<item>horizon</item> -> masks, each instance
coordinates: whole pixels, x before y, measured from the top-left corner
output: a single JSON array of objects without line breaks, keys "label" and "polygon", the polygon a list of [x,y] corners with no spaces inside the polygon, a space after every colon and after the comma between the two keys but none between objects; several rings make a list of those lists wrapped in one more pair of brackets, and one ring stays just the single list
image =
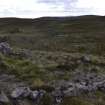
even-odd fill
[{"label": "horizon", "polygon": [[14,18],[19,19],[34,19],[47,18],[68,18],[75,17],[73,18],[78,17],[92,16],[90,17],[94,16],[99,17],[104,17],[105,15],[78,15],[76,16],[46,16],[34,17],[33,18],[29,17],[0,17],[0,19],[5,18],[10,19],[8,18],[12,18],[16,19]]}]

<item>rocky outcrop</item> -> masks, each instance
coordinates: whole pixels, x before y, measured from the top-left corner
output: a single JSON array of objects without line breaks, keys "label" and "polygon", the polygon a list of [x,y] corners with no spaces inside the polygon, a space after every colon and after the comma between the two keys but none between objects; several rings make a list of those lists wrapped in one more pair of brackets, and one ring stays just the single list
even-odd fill
[{"label": "rocky outcrop", "polygon": [[2,103],[6,104],[10,103],[10,101],[6,94],[2,91],[1,90],[0,97],[0,103]]},{"label": "rocky outcrop", "polygon": [[[7,85],[5,79],[1,81],[0,82],[2,82],[6,85],[4,85],[5,88],[4,90],[1,90],[0,96],[0,103],[10,103],[12,104],[16,102],[17,103],[18,103],[23,100],[24,103],[24,100],[28,100],[33,102],[31,103],[35,103],[39,104],[45,95],[46,96],[48,93],[51,99],[52,98],[53,101],[52,101],[54,105],[57,104],[63,103],[62,102],[65,97],[70,97],[79,96],[83,94],[87,94],[91,93],[94,94],[94,92],[99,91],[105,92],[105,78],[104,76],[100,76],[94,73],[90,73],[86,74],[82,73],[80,74],[75,74],[75,77],[71,79],[73,80],[67,81],[57,81],[60,82],[56,84],[59,84],[54,87],[52,84],[52,87],[55,88],[51,91],[50,92],[40,88],[41,89],[34,89],[34,90],[32,89],[28,86],[24,84],[18,82],[16,83],[18,84],[13,83],[13,81],[11,82],[11,86],[8,87],[12,89],[9,89],[7,88],[5,86],[8,86],[8,83]],[[1,85],[0,89],[2,89],[2,85]],[[5,91],[5,89],[7,89],[9,90],[7,91]],[[8,76],[9,78],[11,77],[9,76]],[[11,78],[13,77],[12,75]],[[15,86],[13,85],[15,84]],[[19,103],[18,105],[20,105]],[[20,85],[21,84],[23,85]]]},{"label": "rocky outcrop", "polygon": [[17,98],[24,97],[24,98],[28,96],[29,96],[29,95],[31,91],[28,87],[18,87],[12,91],[11,96],[12,98],[16,99]]},{"label": "rocky outcrop", "polygon": [[5,55],[17,57],[22,58],[29,58],[30,56],[30,51],[26,50],[22,50],[22,49],[18,51],[16,51],[11,47],[9,43],[5,42],[1,42],[0,45],[0,53],[4,54]]},{"label": "rocky outcrop", "polygon": [[39,105],[43,98],[48,94],[52,100],[53,105],[62,103],[62,102],[65,97],[69,97],[80,96],[84,94],[90,94],[90,93],[94,94],[97,90],[100,91],[105,92],[105,76],[99,75],[95,73],[75,73],[72,79],[68,80],[60,80],[56,81],[51,85],[49,84],[50,87],[52,87],[54,88],[50,91],[48,91],[40,87],[39,89],[34,89],[20,81],[16,79],[16,77],[11,75],[3,74],[0,77],[0,92],[1,90],[0,97],[0,103],[4,103],[3,104],[7,103],[11,103],[11,105],[14,105],[14,103],[18,103],[17,105],[22,105],[20,104],[19,103],[23,102],[25,103],[24,99],[25,100],[27,100],[26,102],[30,102],[35,103]]},{"label": "rocky outcrop", "polygon": [[9,44],[5,42],[1,42],[0,45],[0,52],[4,54],[8,55],[12,53],[12,49]]},{"label": "rocky outcrop", "polygon": [[[88,66],[92,63],[90,58],[87,56],[83,56],[77,59],[73,59],[75,60],[70,64],[65,63],[56,67],[55,71],[51,70],[51,72],[52,72],[56,75],[64,76],[64,72],[70,73],[68,72],[70,72],[69,68],[76,68],[71,70],[72,76],[68,79],[66,80],[62,79],[57,79],[51,80],[55,82],[46,84],[44,85],[48,88],[46,89],[42,87],[37,87],[33,89],[33,88],[23,82],[19,80],[13,75],[4,74],[0,74],[0,92],[1,90],[0,97],[0,104],[12,103],[10,104],[12,105],[25,105],[26,103],[30,103],[30,100],[32,104],[28,104],[30,105],[34,104],[41,105],[40,103],[41,103],[44,98],[44,97],[48,95],[51,99],[51,104],[56,105],[62,103],[65,97],[69,97],[80,96],[84,94],[88,94],[88,96],[91,92],[93,95],[96,91],[100,91],[105,92],[105,76],[92,71],[94,71],[95,70],[89,71],[89,70],[94,68],[89,67],[91,68],[85,72],[84,73],[81,69],[80,71],[77,66],[80,65],[84,66]],[[0,52],[1,50],[1,53],[8,55],[21,56],[19,55],[20,53],[13,52],[11,48],[7,45],[2,43],[1,46],[2,46]],[[75,65],[76,65],[76,67],[72,67]],[[22,56],[24,56],[23,54]],[[48,91],[49,90],[51,91]]]}]

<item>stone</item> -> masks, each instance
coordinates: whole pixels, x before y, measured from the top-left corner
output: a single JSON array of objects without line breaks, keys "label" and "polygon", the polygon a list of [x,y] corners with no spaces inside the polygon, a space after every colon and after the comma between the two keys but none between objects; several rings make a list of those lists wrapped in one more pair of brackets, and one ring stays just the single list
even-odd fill
[{"label": "stone", "polygon": [[105,92],[105,81],[101,82],[98,82],[97,85],[98,90],[101,91]]},{"label": "stone", "polygon": [[39,95],[39,91],[35,90],[36,91],[31,91],[30,96],[31,99],[33,100],[37,100],[37,99]]},{"label": "stone", "polygon": [[9,44],[5,42],[1,42],[0,45],[0,52],[4,54],[10,54],[12,51],[12,49]]},{"label": "stone", "polygon": [[56,103],[61,103],[62,102],[62,98],[60,97],[56,97]]},{"label": "stone", "polygon": [[58,97],[62,96],[62,92],[58,89],[56,89],[56,90],[52,92],[52,94],[54,97]]},{"label": "stone", "polygon": [[42,90],[39,90],[40,96],[41,97],[45,96],[43,95],[46,94],[46,91]]},{"label": "stone", "polygon": [[31,91],[30,96],[31,99],[35,101],[36,99],[36,101],[42,98],[46,92],[43,90],[38,90],[40,91],[36,90],[35,91]]},{"label": "stone", "polygon": [[6,94],[2,91],[1,90],[0,97],[0,102],[3,103],[9,103],[10,102]]},{"label": "stone", "polygon": [[91,61],[90,57],[88,56],[83,56],[80,58],[83,63],[90,63]]},{"label": "stone", "polygon": [[76,88],[77,88],[79,92],[88,92],[88,86],[81,84],[77,83],[79,84],[76,84]]},{"label": "stone", "polygon": [[28,97],[30,95],[30,91],[32,91],[27,87],[17,87],[13,92],[12,90],[11,97],[13,98],[26,97]]},{"label": "stone", "polygon": [[52,92],[52,95],[54,100],[54,104],[58,103],[56,104],[58,104],[62,102],[64,96],[63,92],[59,89],[56,89],[56,90]]},{"label": "stone", "polygon": [[71,87],[65,90],[63,90],[63,93],[65,97],[76,96],[76,91],[75,87]]}]

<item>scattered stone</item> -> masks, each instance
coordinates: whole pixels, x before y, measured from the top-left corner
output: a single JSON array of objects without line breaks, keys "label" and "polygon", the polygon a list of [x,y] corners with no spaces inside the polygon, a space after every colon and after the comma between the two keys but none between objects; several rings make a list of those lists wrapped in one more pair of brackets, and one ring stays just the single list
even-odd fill
[{"label": "scattered stone", "polygon": [[0,52],[3,54],[16,57],[23,58],[30,58],[31,56],[30,52],[31,53],[29,50],[26,50],[22,49],[17,51],[17,52],[13,50],[13,48],[6,42],[1,42],[0,45]]},{"label": "scattered stone", "polygon": [[8,54],[7,55],[12,53],[12,49],[9,44],[5,42],[1,42],[0,45],[0,52],[4,54]]},{"label": "scattered stone", "polygon": [[39,91],[35,90],[36,91],[31,91],[30,96],[31,99],[33,100],[37,100],[37,99],[39,96]]},{"label": "scattered stone", "polygon": [[64,90],[63,91],[65,97],[76,96],[77,92],[74,84],[73,86],[71,86]]},{"label": "scattered stone", "polygon": [[31,91],[30,98],[31,100],[38,104],[38,102],[39,104],[41,99],[42,99],[46,92],[42,90],[34,90],[36,91]]},{"label": "scattered stone", "polygon": [[58,104],[62,102],[64,95],[63,91],[59,89],[56,89],[56,90],[52,92],[52,95],[54,99],[54,104]]},{"label": "scattered stone", "polygon": [[[67,81],[58,81],[56,86],[53,87],[56,89],[54,89],[50,92],[49,93],[50,96],[51,94],[52,100],[54,100],[54,105],[56,104],[60,104],[62,101],[64,97],[70,97],[79,96],[83,94],[87,94],[96,92],[98,90],[104,92],[105,92],[105,77],[103,76],[96,75],[95,73],[86,73],[88,74],[81,73],[80,75],[79,73],[79,77],[76,73],[75,77],[77,77],[72,79],[73,80]],[[15,88],[9,96],[12,96],[10,97],[9,98],[13,98],[11,99],[16,100],[15,102],[19,100],[26,99],[26,100],[30,100],[38,104],[39,103],[40,103],[41,99],[42,99],[44,98],[42,97],[46,95],[46,91],[40,89],[39,91],[39,89],[31,90],[29,87],[25,86],[20,86],[19,88],[19,86]],[[3,92],[1,92],[0,97],[0,102],[5,103],[7,102],[8,104],[9,100],[8,98],[7,95]],[[3,77],[8,77],[5,75],[3,75]],[[75,81],[75,79],[77,80],[79,81]],[[2,80],[5,81],[5,80],[6,79]],[[8,80],[7,78],[6,80]]]},{"label": "scattered stone", "polygon": [[0,97],[0,102],[3,103],[9,103],[10,102],[6,94],[2,91],[1,90]]},{"label": "scattered stone", "polygon": [[39,90],[40,96],[41,97],[43,97],[46,93],[47,92],[43,90]]},{"label": "scattered stone", "polygon": [[90,63],[91,61],[90,57],[88,56],[83,56],[80,58],[83,63]]},{"label": "scattered stone", "polygon": [[11,93],[11,97],[14,98],[27,97],[28,97],[30,93],[30,89],[27,87],[18,87]]}]

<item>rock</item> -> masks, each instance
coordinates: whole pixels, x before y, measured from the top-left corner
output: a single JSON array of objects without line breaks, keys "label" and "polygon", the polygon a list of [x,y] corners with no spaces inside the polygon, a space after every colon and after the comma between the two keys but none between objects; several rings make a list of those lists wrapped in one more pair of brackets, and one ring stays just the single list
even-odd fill
[{"label": "rock", "polygon": [[24,97],[28,97],[30,95],[30,91],[32,91],[27,87],[18,87],[11,93],[11,97],[14,98]]},{"label": "rock", "polygon": [[90,63],[91,61],[90,57],[86,56],[83,56],[80,58],[83,63]]},{"label": "rock", "polygon": [[61,103],[63,99],[60,97],[56,97],[56,101],[55,99],[56,103]]},{"label": "rock", "polygon": [[4,92],[2,91],[1,90],[0,97],[0,102],[3,103],[9,103],[10,102],[8,98]]},{"label": "rock", "polygon": [[22,50],[16,52],[16,51],[13,50],[11,46],[7,43],[5,42],[1,42],[0,45],[0,51],[2,54],[14,56],[15,57],[24,58],[28,57],[26,58],[32,57],[30,56],[31,54],[29,53],[32,53],[28,50],[24,50],[20,49]]},{"label": "rock", "polygon": [[76,85],[76,89],[81,93],[87,93],[88,91],[88,86],[81,84],[77,83]]},{"label": "rock", "polygon": [[37,100],[37,99],[39,95],[39,91],[35,90],[36,91],[31,91],[30,96],[31,99],[33,100]]},{"label": "rock", "polygon": [[31,99],[35,101],[36,101],[42,98],[43,96],[46,92],[42,90],[37,91],[39,90],[34,90],[36,91],[31,91],[30,96]]},{"label": "rock", "polygon": [[56,89],[56,90],[52,92],[52,95],[55,97],[60,97],[61,96],[62,98],[63,95],[61,90],[60,89]]},{"label": "rock", "polygon": [[98,89],[96,85],[89,85],[88,88],[89,93],[90,92],[94,92],[98,90],[96,89]]},{"label": "rock", "polygon": [[95,85],[96,85],[98,90],[101,91],[105,92],[105,80],[100,82],[95,83]]},{"label": "rock", "polygon": [[63,90],[64,95],[65,97],[76,96],[76,89],[73,85],[73,87],[70,87],[65,90]]},{"label": "rock", "polygon": [[92,85],[88,84],[90,85],[77,84],[76,83],[76,88],[79,94],[77,95],[83,94],[87,94],[91,92],[95,92],[97,89],[98,88],[94,85]]},{"label": "rock", "polygon": [[12,51],[12,49],[9,44],[5,42],[1,42],[0,45],[0,52],[4,54],[10,54]]},{"label": "rock", "polygon": [[41,97],[43,97],[44,94],[46,94],[46,91],[43,90],[39,90],[40,96]]},{"label": "rock", "polygon": [[56,89],[56,90],[52,92],[52,95],[54,99],[54,104],[56,104],[57,102],[57,104],[62,102],[64,96],[63,92],[59,89]]},{"label": "rock", "polygon": [[32,101],[34,101],[35,104],[39,104],[40,103],[42,98],[43,98],[44,94],[45,94],[44,91],[40,90],[34,90],[36,91],[31,91],[31,93],[29,97]]}]

